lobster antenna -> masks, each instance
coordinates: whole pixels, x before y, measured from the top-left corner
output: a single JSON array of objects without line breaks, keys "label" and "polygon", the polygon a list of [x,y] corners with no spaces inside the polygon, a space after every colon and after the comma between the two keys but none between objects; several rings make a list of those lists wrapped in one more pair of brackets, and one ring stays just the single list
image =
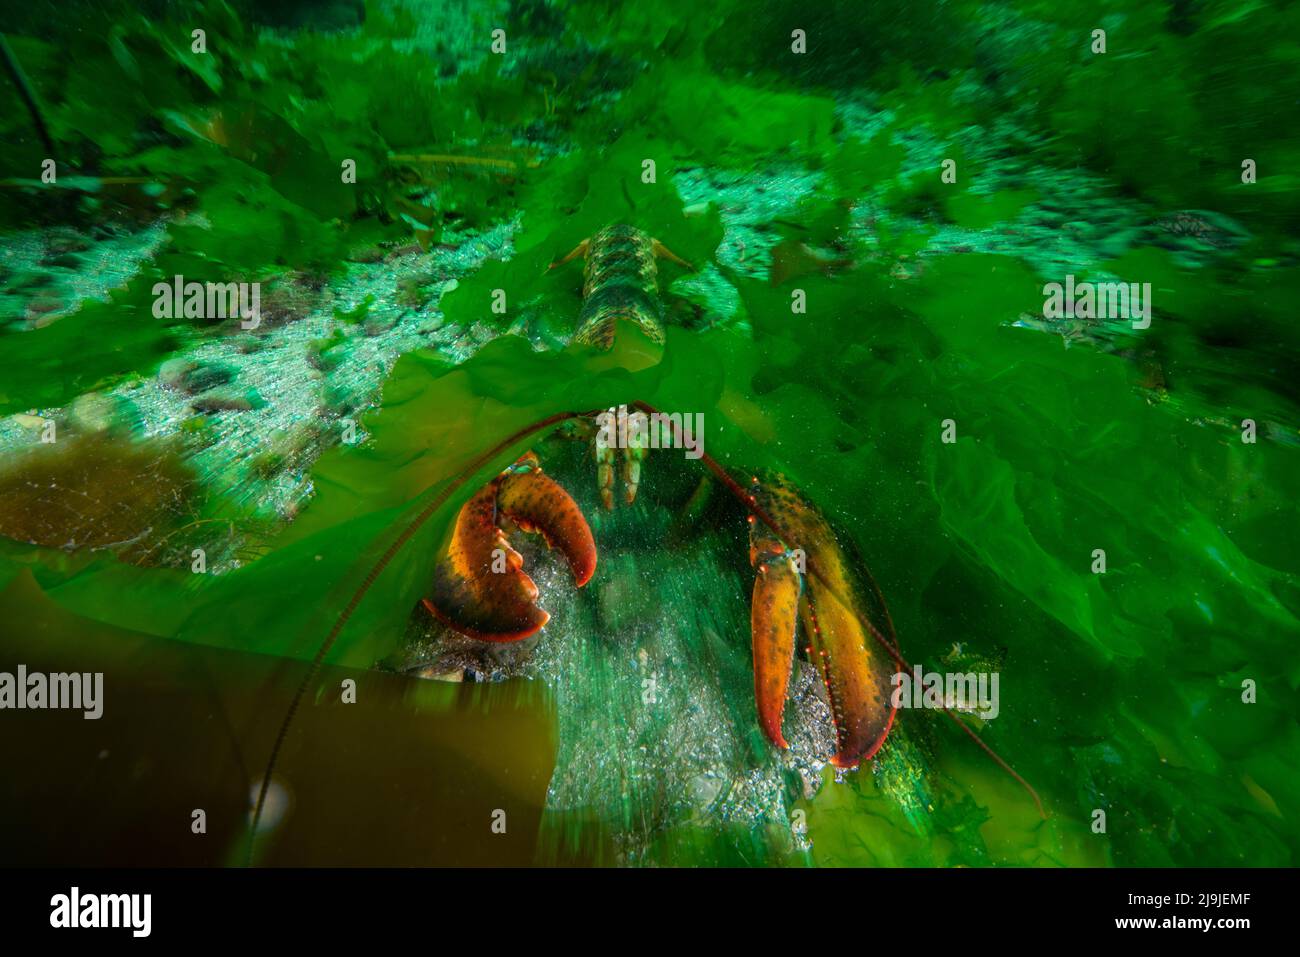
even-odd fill
[{"label": "lobster antenna", "polygon": [[324,659],[369,590],[399,552],[415,534],[475,472],[511,446],[529,436],[563,421],[592,413],[563,412],[554,414],[519,430],[480,455],[465,467],[413,517],[372,565],[320,645],[290,704],[277,732],[260,786],[249,835],[245,865],[251,866],[257,834],[272,775],[290,726],[303,699],[323,664]]},{"label": "lobster antenna", "polygon": [[[874,579],[867,569],[867,577],[886,618],[886,622],[894,641],[888,640],[867,617],[859,613],[836,589],[818,569],[810,556],[805,556],[805,569],[846,609],[857,618],[889,653],[900,670],[909,671],[913,669],[896,646],[896,633],[884,599]],[[945,705],[941,705],[941,710],[954,723],[1029,794],[1035,805],[1041,818],[1047,821],[1048,817],[1037,791],[972,729]],[[777,523],[755,502],[711,455],[702,451],[702,460],[719,481],[753,514],[772,530],[783,541],[786,537]],[[631,404],[648,414],[659,414],[657,410],[645,402],[637,401]],[[676,432],[680,428],[673,422],[673,427]]]}]

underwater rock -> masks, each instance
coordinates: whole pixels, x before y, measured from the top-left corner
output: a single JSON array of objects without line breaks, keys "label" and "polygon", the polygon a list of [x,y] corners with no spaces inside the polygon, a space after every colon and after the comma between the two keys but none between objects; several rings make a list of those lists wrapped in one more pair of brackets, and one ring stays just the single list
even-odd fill
[{"label": "underwater rock", "polygon": [[716,801],[722,791],[722,782],[717,776],[710,772],[705,772],[697,775],[688,782],[689,792],[694,805],[702,810],[706,809]]},{"label": "underwater rock", "polygon": [[350,262],[365,264],[371,264],[383,261],[386,255],[386,251],[378,245],[369,245],[355,248],[349,252],[346,258]]},{"label": "underwater rock", "polygon": [[83,266],[83,258],[73,253],[65,253],[55,256],[46,258],[41,261],[41,265],[48,267],[76,270]]},{"label": "underwater rock", "polygon": [[224,366],[201,365],[183,377],[183,389],[191,394],[206,392],[216,387],[223,386],[233,381],[235,375],[234,370]]},{"label": "underwater rock", "polygon": [[67,308],[67,304],[59,297],[52,295],[38,295],[28,301],[25,312],[27,321],[37,328],[46,325]]},{"label": "underwater rock", "polygon": [[138,411],[130,401],[118,396],[95,392],[91,392],[82,395],[73,401],[68,410],[68,422],[75,430],[85,433],[97,433],[118,430],[130,432],[136,430],[140,423]]},{"label": "underwater rock", "polygon": [[226,411],[250,411],[264,406],[265,402],[254,388],[242,392],[229,389],[216,389],[197,396],[191,401],[190,408],[197,413],[212,413]]},{"label": "underwater rock", "polygon": [[362,325],[362,334],[367,337],[373,337],[381,335],[391,330],[402,317],[396,313],[391,313],[381,316],[369,316]]},{"label": "underwater rock", "polygon": [[229,384],[235,377],[234,370],[226,366],[205,364],[178,357],[164,362],[159,370],[159,380],[165,386],[191,395],[206,392],[217,387]]},{"label": "underwater rock", "polygon": [[432,297],[432,292],[429,285],[432,280],[428,277],[418,276],[410,276],[399,280],[396,285],[397,295],[397,301],[402,305],[412,309],[422,309]]},{"label": "underwater rock", "polygon": [[16,413],[11,416],[12,421],[13,421],[25,429],[34,430],[43,428],[48,420],[40,416],[26,413]]},{"label": "underwater rock", "polygon": [[493,672],[500,668],[508,674],[514,674],[522,663],[532,655],[541,640],[540,634],[535,634],[519,641],[485,643],[484,654],[484,663],[492,666]]},{"label": "underwater rock", "polygon": [[410,674],[424,680],[433,680],[457,683],[463,683],[466,679],[466,669],[462,668],[440,671],[434,666],[427,666],[411,671]]},{"label": "underwater rock", "polygon": [[260,308],[260,328],[264,330],[288,324],[302,319],[315,309],[327,304],[332,297],[333,293],[319,282],[319,277],[303,273],[289,275],[274,281],[263,291]]},{"label": "underwater rock", "polygon": [[160,367],[158,373],[159,380],[166,388],[182,388],[183,378],[198,367],[198,363],[179,357],[166,360]]},{"label": "underwater rock", "polygon": [[[68,254],[82,252],[90,249],[91,244],[79,233],[73,230],[62,230],[53,233],[47,239],[45,256],[42,260],[42,265],[49,265],[56,259]],[[78,265],[81,260],[77,260]]]}]

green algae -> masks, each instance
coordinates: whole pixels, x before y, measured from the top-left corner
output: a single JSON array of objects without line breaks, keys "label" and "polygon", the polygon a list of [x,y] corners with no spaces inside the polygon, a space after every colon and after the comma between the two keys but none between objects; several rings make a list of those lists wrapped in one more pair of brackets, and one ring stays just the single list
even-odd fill
[{"label": "green algae", "polygon": [[[312,504],[243,568],[208,577],[5,543],[4,580],[29,571],[51,602],[112,628],[309,660],[368,572],[429,502],[445,500],[373,581],[326,660],[366,668],[399,648],[457,505],[543,433],[492,448],[546,417],[634,400],[706,415],[710,453],[732,468],[783,467],[846,531],[881,585],[908,659],[935,667],[959,642],[1002,664],[1003,712],[981,732],[1040,792],[1052,818],[1041,822],[1024,794],[940,717],[909,712],[877,766],[777,803],[765,825],[667,813],[644,775],[630,791],[603,780],[542,821],[544,862],[895,865],[1293,864],[1299,847],[1294,652],[1300,617],[1297,397],[1295,218],[1294,136],[1263,118],[1294,83],[1294,16],[1268,5],[1202,4],[1175,30],[1165,9],[1110,2],[1089,13],[1033,2],[1016,9],[1023,42],[980,54],[996,82],[927,74],[926,60],[967,67],[960,38],[982,28],[980,4],[929,4],[882,50],[881,31],[839,9],[800,18],[827,37],[809,62],[752,58],[765,30],[788,50],[788,23],[740,28],[740,9],[667,17],[597,4],[578,14],[586,42],[603,50],[611,87],[548,48],[529,50],[529,72],[487,62],[450,80],[389,44],[401,23],[377,16],[355,35],[302,37],[295,51],[251,35],[231,16],[229,39],[251,55],[196,62],[147,21],[130,21],[82,61],[120,84],[69,74],[52,102],[56,137],[82,137],[105,171],[179,177],[213,228],[181,221],[168,248],[119,296],[28,333],[4,332],[0,408],[51,405],[154,364],[200,330],[143,323],[152,280],[219,266],[257,277],[302,264],[332,268],[356,244],[409,238],[380,174],[392,149],[486,154],[514,145],[510,132],[541,125],[552,157],[505,180],[447,177],[435,211],[471,226],[519,215],[511,251],[463,281],[439,305],[452,327],[490,326],[496,337],[459,365],[439,351],[408,352],[389,374],[379,410],[362,417],[367,442],[324,452],[314,465]],[[1044,277],[1014,255],[927,251],[941,227],[997,237],[1046,197],[1025,182],[975,191],[964,171],[992,166],[962,135],[991,126],[1001,111],[1051,139],[1032,155],[1040,166],[1087,165],[1154,208],[1212,208],[1250,222],[1250,241],[1217,265],[1192,268],[1152,245],[1092,256],[1088,274],[1147,280],[1157,290],[1152,328],[1110,327],[1075,349],[1016,324],[1041,309]],[[706,332],[672,328],[662,362],[635,371],[563,344],[580,304],[580,266],[546,268],[609,221],[631,221],[698,266],[716,266],[740,305]],[[715,204],[684,210],[672,171],[695,164],[750,168],[759,156],[822,171],[826,177],[790,221],[763,224],[787,245],[761,279],[727,266],[719,250],[727,221]],[[636,698],[637,682],[590,624],[567,645],[557,768],[582,771],[585,723],[606,701]],[[730,595],[712,646],[690,627],[660,639],[722,691],[718,711],[753,734],[741,597]],[[891,117],[870,137],[846,134],[834,86],[874,86]],[[170,140],[138,152],[122,100],[168,124]],[[953,190],[913,154],[918,131],[963,173]],[[61,71],[48,42],[15,43],[33,73],[56,85]],[[357,197],[335,190],[338,155],[354,156],[367,187]],[[851,228],[851,208],[870,192],[880,200],[872,240]],[[725,767],[771,767],[757,746],[726,756]],[[218,144],[198,131],[219,105],[230,130]],[[1100,23],[1110,32],[1107,59],[1089,57],[1087,36]],[[808,851],[776,811],[806,812]],[[1260,162],[1260,183],[1241,185],[1238,163],[1249,154]],[[168,66],[145,81],[129,65],[147,54]],[[3,155],[31,167],[31,145],[7,138]],[[648,49],[673,55],[671,66],[631,68]],[[649,748],[665,721],[626,726]],[[661,281],[669,301],[679,268],[665,263]],[[1242,420],[1258,422],[1259,441],[1242,442]],[[1095,809],[1108,811],[1106,834],[1091,831]],[[508,291],[507,312],[490,310],[495,289]],[[1241,701],[1245,680],[1258,684],[1258,703]],[[806,296],[807,313],[790,311],[795,288]],[[1106,573],[1094,574],[1094,549],[1106,551]],[[904,278],[891,267],[922,259]]]}]

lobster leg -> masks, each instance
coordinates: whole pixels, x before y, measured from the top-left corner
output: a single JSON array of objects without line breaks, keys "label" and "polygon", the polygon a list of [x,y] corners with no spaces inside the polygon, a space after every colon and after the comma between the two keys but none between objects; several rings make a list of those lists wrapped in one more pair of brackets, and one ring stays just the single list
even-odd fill
[{"label": "lobster leg", "polygon": [[635,502],[641,479],[641,464],[650,448],[649,419],[643,411],[628,411],[627,406],[619,406],[617,413],[605,412],[597,416],[598,427],[593,444],[593,454],[597,464],[597,482],[603,506],[609,511],[614,505],[614,467],[617,457],[616,450],[621,450],[624,501],[629,505]]},{"label": "lobster leg", "polygon": [[695,267],[690,263],[673,252],[669,249],[657,239],[652,239],[652,249],[653,255],[657,258],[665,258],[684,267],[690,271],[695,271]]},{"label": "lobster leg", "polygon": [[548,271],[559,267],[566,264],[579,257],[586,255],[590,244],[590,239],[585,239],[569,253],[559,260],[551,263],[548,267]]}]

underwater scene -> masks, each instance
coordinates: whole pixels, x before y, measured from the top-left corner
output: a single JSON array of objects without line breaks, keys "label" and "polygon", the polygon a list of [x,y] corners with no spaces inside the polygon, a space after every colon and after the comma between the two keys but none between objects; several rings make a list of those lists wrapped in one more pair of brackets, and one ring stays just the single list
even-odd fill
[{"label": "underwater scene", "polygon": [[1300,142],[1300,8],[1280,0],[644,0],[98,0],[4,0],[0,28],[0,749],[0,864],[12,866],[1292,867],[1300,854]]}]

